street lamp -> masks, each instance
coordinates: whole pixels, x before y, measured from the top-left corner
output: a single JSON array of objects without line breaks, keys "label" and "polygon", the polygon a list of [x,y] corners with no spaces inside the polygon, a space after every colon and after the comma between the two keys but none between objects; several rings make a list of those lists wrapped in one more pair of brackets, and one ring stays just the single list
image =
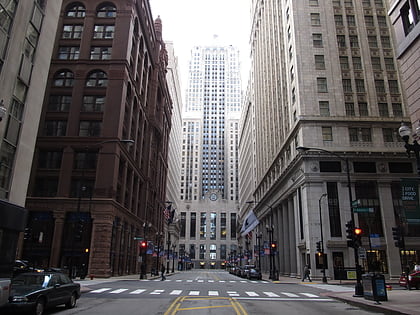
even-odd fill
[{"label": "street lamp", "polygon": [[167,248],[167,274],[169,274],[169,263],[170,255],[169,255],[171,243],[169,231],[168,232]]},{"label": "street lamp", "polygon": [[[402,139],[404,140],[405,144],[404,146],[409,157],[411,152],[414,152],[417,164],[417,174],[420,175],[420,146],[417,141],[418,140],[413,140],[413,143],[411,144],[408,142],[412,132],[410,128],[402,122],[400,127],[398,131]],[[419,125],[416,129],[416,134],[419,138],[420,136],[420,123]]]},{"label": "street lamp", "polygon": [[172,244],[172,273],[174,273],[175,269],[174,270],[175,254],[176,244]]},{"label": "street lamp", "polygon": [[325,192],[319,199],[319,207],[320,223],[321,241],[321,248],[322,266],[322,275],[323,273],[322,281],[323,283],[327,283],[327,278],[325,274],[326,273],[325,266],[326,260],[324,248],[323,232],[322,217],[322,213],[321,200],[328,195]]},{"label": "street lamp", "polygon": [[256,236],[257,240],[258,259],[258,267],[260,271],[261,272],[262,272],[261,269],[261,246],[262,232],[260,231],[261,232],[257,232]]},{"label": "street lamp", "polygon": [[241,245],[238,246],[239,250],[239,266],[242,266],[242,250],[243,246]]},{"label": "street lamp", "polygon": [[160,244],[161,240],[163,237],[163,232],[156,232],[157,248],[156,266],[156,269],[155,274],[158,275],[159,275],[159,270],[160,270],[159,266],[160,254]]},{"label": "street lamp", "polygon": [[[350,174],[349,161],[348,157],[344,157],[334,152],[326,150],[321,148],[307,147],[300,146],[295,149],[301,153],[302,153],[310,150],[324,152],[335,156],[340,159],[344,161],[346,165],[347,185],[348,186],[349,202],[350,208],[351,220],[355,225],[355,219],[352,202],[353,200],[351,187]],[[356,278],[355,292],[354,297],[363,297],[363,287],[361,281],[361,267],[359,263],[359,259],[358,250],[357,246],[354,246],[354,255],[356,271]]]}]

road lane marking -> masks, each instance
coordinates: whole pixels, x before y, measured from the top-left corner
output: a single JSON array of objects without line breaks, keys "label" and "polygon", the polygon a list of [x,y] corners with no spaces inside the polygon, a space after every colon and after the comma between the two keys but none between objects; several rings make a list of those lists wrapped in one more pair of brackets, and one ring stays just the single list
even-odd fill
[{"label": "road lane marking", "polygon": [[216,281],[212,280],[208,280],[209,283],[214,283]]},{"label": "road lane marking", "polygon": [[312,298],[318,298],[319,296],[314,294],[308,293],[301,293],[302,295]]},{"label": "road lane marking", "polygon": [[236,292],[238,291],[227,291],[227,294],[230,296],[238,296],[240,295]]},{"label": "road lane marking", "polygon": [[154,290],[154,291],[149,294],[158,295],[159,295],[165,291],[166,290]]},{"label": "road lane marking", "polygon": [[250,292],[246,291],[245,293],[249,296],[258,296],[260,295],[255,292]]},{"label": "road lane marking", "polygon": [[208,291],[208,295],[211,296],[219,296],[219,292],[217,291]]},{"label": "road lane marking", "polygon": [[118,294],[126,291],[129,289],[119,289],[109,292],[111,294]]},{"label": "road lane marking", "polygon": [[280,296],[272,292],[262,292],[269,297],[280,297]]},{"label": "road lane marking", "polygon": [[170,292],[170,295],[180,295],[182,292],[182,290],[174,290]]},{"label": "road lane marking", "polygon": [[293,293],[283,292],[281,292],[281,294],[286,295],[288,297],[297,297],[295,298],[299,297],[299,296]]},{"label": "road lane marking", "polygon": [[111,288],[100,288],[102,289],[99,289],[95,290],[89,292],[91,293],[102,293],[106,291],[113,289]]},{"label": "road lane marking", "polygon": [[[209,309],[224,308],[233,308],[236,315],[249,315],[238,301],[232,298],[224,297],[194,297],[182,296],[184,297],[179,297],[172,303],[164,314],[165,315],[174,315],[182,311],[188,311]],[[213,305],[193,307],[182,307],[182,303],[186,301],[205,301],[207,300],[218,300],[221,302],[228,302],[231,304]]]},{"label": "road lane marking", "polygon": [[132,294],[140,294],[145,291],[147,290],[145,289],[139,289],[135,290],[129,293]]},{"label": "road lane marking", "polygon": [[193,280],[187,280],[187,282],[193,282]]},{"label": "road lane marking", "polygon": [[198,296],[200,293],[200,291],[190,291],[189,294],[190,295]]}]

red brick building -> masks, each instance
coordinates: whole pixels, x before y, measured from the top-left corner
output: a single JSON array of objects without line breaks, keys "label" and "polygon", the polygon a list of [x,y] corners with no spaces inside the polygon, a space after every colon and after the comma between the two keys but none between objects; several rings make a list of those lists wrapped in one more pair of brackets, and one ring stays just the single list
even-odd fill
[{"label": "red brick building", "polygon": [[[24,242],[23,257],[38,265],[73,269],[74,273],[105,277],[139,272],[139,251],[137,237],[156,242],[156,236],[162,234],[164,226],[162,214],[165,204],[168,141],[171,125],[171,102],[165,77],[167,62],[167,55],[161,32],[162,26],[159,18],[154,21],[148,1],[120,0],[108,1],[96,0],[74,1],[65,0],[63,4],[56,37],[39,129],[26,206],[30,211],[31,239]],[[142,255],[148,257],[147,270],[154,266],[152,255]]]}]

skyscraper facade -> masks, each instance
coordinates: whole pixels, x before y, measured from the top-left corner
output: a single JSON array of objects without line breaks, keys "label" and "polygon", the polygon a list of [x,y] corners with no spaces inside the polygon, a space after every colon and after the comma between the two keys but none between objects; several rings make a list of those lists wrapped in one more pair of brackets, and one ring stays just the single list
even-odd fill
[{"label": "skyscraper facade", "polygon": [[148,1],[77,1],[65,0],[62,4],[49,73],[38,133],[26,204],[30,211],[28,225],[31,230],[31,238],[24,243],[23,257],[40,266],[68,268],[72,276],[85,276],[106,277],[139,272],[139,254],[148,271],[154,265],[156,258],[139,251],[138,243],[141,238],[154,243],[156,236],[164,232],[163,208],[165,210],[168,144],[171,122],[171,101],[166,80],[168,57],[162,37],[162,24],[159,18],[153,19]]},{"label": "skyscraper facade", "polygon": [[230,254],[239,253],[237,248],[236,235],[238,191],[238,153],[239,121],[241,110],[241,82],[240,77],[239,54],[238,50],[231,46],[207,46],[192,48],[189,69],[189,78],[185,109],[183,113],[183,128],[180,199],[184,203],[180,213],[180,246],[181,258],[185,260],[184,267],[189,264],[204,267],[221,267]]},{"label": "skyscraper facade", "polygon": [[[401,273],[400,252],[393,242],[392,227],[405,224],[407,230],[405,263],[417,261],[420,249],[414,240],[418,233],[412,223],[407,222],[401,200],[401,178],[414,178],[415,162],[406,157],[398,131],[401,120],[408,119],[404,92],[401,88],[400,80],[387,11],[387,0],[267,1],[253,0],[252,5],[252,22],[251,45],[252,67],[248,101],[243,111],[252,114],[248,119],[243,118],[243,125],[252,128],[252,132],[243,132],[253,142],[249,155],[255,155],[255,177],[240,178],[244,185],[255,180],[255,189],[251,195],[249,186],[241,197],[241,213],[253,209],[261,223],[256,230],[263,240],[279,242],[271,260],[265,256],[261,261],[263,269],[290,276],[300,275],[305,264],[309,264],[315,277],[320,277],[324,267],[328,277],[338,279],[342,276],[339,271],[356,264],[354,250],[347,246],[346,223],[352,219],[363,231],[360,251],[367,254],[356,258],[365,270],[382,272],[388,276],[397,276]],[[317,253],[317,246],[322,241],[324,256]],[[245,202],[255,200],[253,204]]]}]

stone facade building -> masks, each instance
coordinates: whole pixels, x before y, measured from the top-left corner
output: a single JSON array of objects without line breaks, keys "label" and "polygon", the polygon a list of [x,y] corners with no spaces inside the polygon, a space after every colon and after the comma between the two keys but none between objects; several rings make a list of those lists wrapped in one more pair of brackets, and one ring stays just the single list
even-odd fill
[{"label": "stone facade building", "polygon": [[32,239],[25,242],[23,257],[29,258],[37,265],[47,267],[60,267],[72,270],[72,275],[103,277],[139,273],[139,255],[145,258],[145,263],[148,270],[153,266],[152,256],[140,252],[138,240],[143,239],[153,242],[164,230],[163,209],[165,208],[168,144],[171,122],[171,100],[166,81],[167,54],[162,37],[162,24],[159,18],[153,20],[148,1],[77,1],[65,0],[62,5],[39,128],[26,204],[30,212],[29,226],[32,231]]}]

